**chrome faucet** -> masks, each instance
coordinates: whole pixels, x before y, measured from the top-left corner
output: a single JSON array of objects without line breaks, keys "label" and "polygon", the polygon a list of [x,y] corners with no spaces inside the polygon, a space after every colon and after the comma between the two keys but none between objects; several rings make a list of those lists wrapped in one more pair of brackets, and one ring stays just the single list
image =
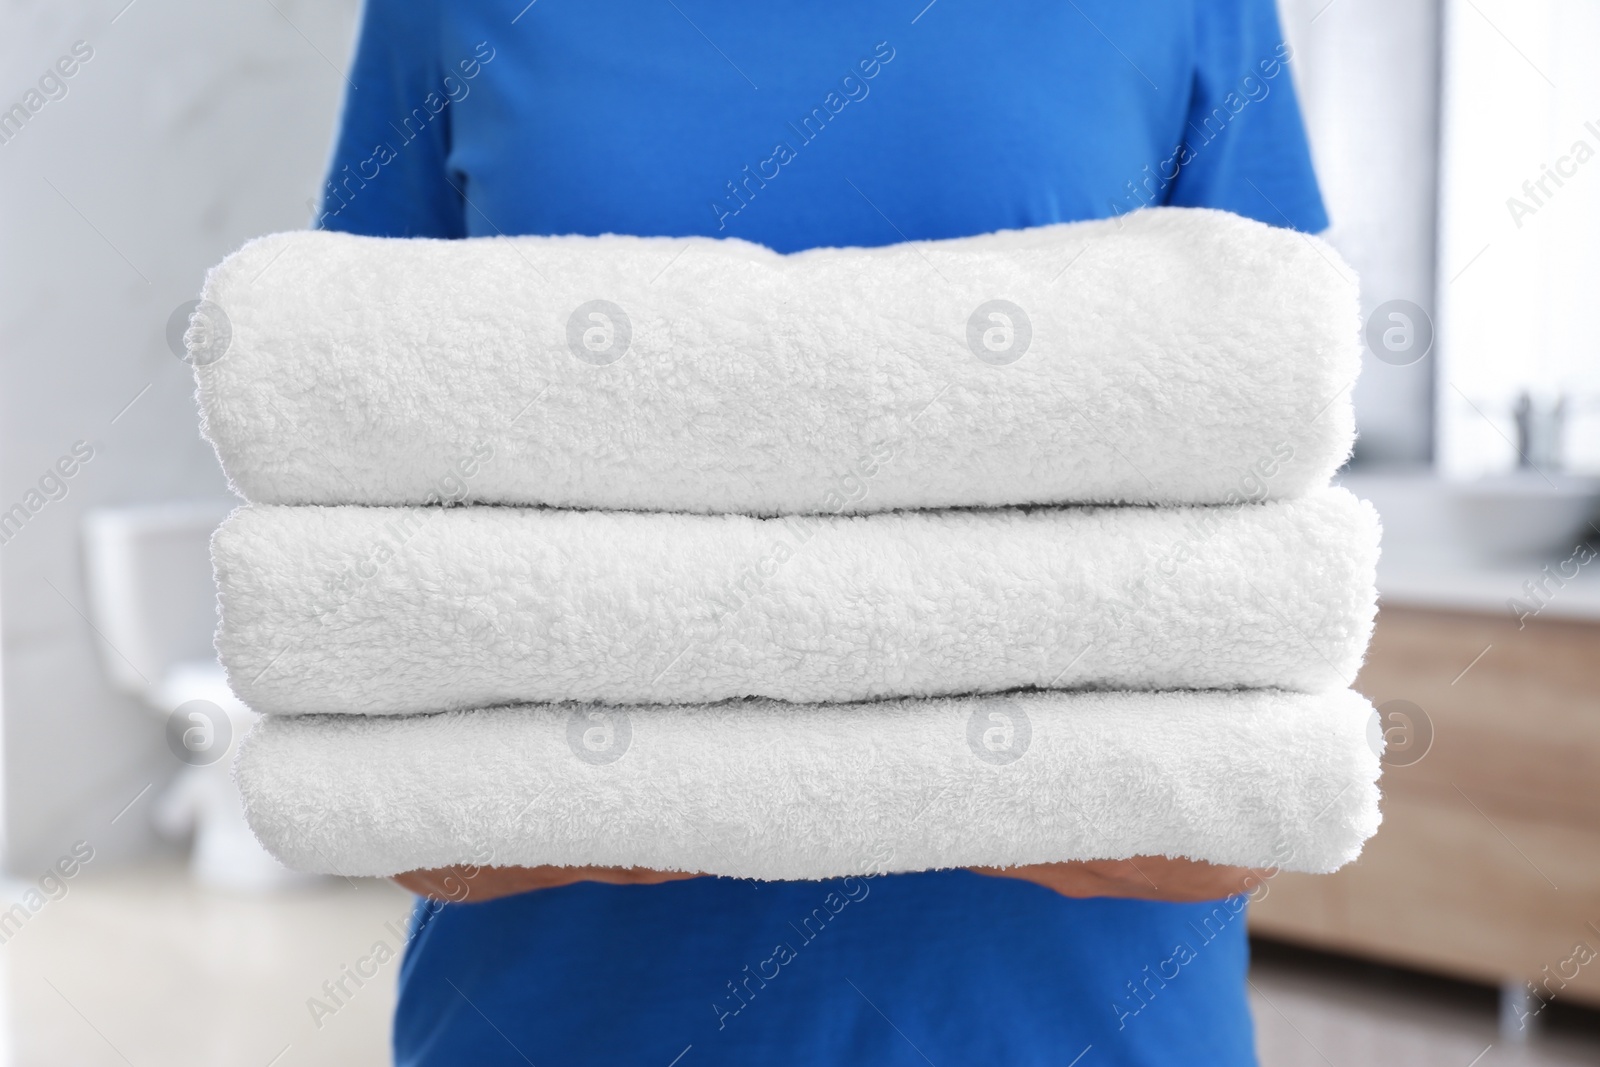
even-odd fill
[{"label": "chrome faucet", "polygon": [[1563,465],[1562,439],[1567,409],[1567,396],[1562,392],[1553,402],[1543,403],[1537,402],[1529,391],[1524,390],[1518,396],[1513,409],[1517,435],[1518,465],[1520,469],[1534,469],[1547,474],[1559,472]]}]

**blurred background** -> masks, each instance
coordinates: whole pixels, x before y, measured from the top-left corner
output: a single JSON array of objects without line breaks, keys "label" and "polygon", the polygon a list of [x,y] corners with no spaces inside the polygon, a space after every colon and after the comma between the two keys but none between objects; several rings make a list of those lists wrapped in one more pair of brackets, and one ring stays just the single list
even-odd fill
[{"label": "blurred background", "polygon": [[[174,353],[205,269],[252,235],[308,225],[346,78],[357,0],[264,0],[224,5],[168,0],[0,0],[0,526],[0,773],[5,881],[0,886],[0,1064],[383,1064],[396,965],[348,987],[335,1012],[312,1013],[307,1003],[402,926],[410,898],[385,882],[293,879],[267,859],[241,829],[226,758],[249,716],[229,698],[209,654],[213,612],[205,539],[231,502],[210,448],[198,437],[191,371]],[[1330,878],[1279,876],[1251,915],[1257,950],[1252,989],[1265,1065],[1600,1063],[1600,566],[1586,540],[1600,535],[1600,5],[1584,0],[1283,0],[1282,12],[1337,247],[1362,274],[1365,366],[1355,397],[1361,439],[1345,482],[1379,506],[1386,528],[1378,633],[1358,686],[1379,705],[1388,739],[1384,826],[1359,863]]]}]

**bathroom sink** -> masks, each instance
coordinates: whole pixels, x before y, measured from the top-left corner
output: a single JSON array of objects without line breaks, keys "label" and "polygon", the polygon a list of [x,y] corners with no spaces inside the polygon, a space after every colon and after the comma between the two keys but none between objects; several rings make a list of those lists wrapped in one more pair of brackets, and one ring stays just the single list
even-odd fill
[{"label": "bathroom sink", "polygon": [[1459,532],[1468,548],[1485,557],[1501,559],[1568,556],[1579,543],[1600,536],[1592,524],[1600,512],[1600,479],[1555,475],[1545,477],[1533,471],[1519,471],[1452,485],[1448,498],[1456,516]]},{"label": "bathroom sink", "polygon": [[1548,480],[1533,471],[1519,471],[1467,481],[1446,481],[1425,468],[1359,468],[1345,472],[1338,480],[1358,496],[1373,502],[1384,523],[1384,556],[1392,560],[1509,562],[1522,560],[1566,558],[1586,538],[1600,539],[1600,479],[1552,474]]}]

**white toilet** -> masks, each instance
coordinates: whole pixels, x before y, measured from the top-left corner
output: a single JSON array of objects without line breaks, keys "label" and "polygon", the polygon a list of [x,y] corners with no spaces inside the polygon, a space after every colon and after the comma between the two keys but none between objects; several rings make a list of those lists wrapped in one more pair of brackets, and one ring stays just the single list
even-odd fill
[{"label": "white toilet", "polygon": [[[153,808],[156,828],[175,838],[193,832],[191,871],[204,884],[239,889],[268,889],[316,880],[288,870],[264,850],[248,828],[231,771],[233,753],[256,716],[231,693],[212,647],[218,612],[208,544],[213,530],[239,502],[227,498],[95,509],[84,516],[84,548],[91,616],[100,635],[103,667],[116,687],[136,696],[153,711],[152,729],[165,728],[180,770]],[[206,747],[187,750],[190,737],[202,738]]]}]

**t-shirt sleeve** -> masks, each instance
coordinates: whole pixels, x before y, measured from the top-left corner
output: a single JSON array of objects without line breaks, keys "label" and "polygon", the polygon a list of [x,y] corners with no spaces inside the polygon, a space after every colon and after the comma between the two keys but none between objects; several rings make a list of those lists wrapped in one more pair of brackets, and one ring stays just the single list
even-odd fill
[{"label": "t-shirt sleeve", "polygon": [[1327,228],[1328,221],[1317,183],[1299,103],[1287,64],[1292,53],[1282,31],[1274,0],[1195,0],[1197,64],[1179,167],[1168,201],[1177,206],[1221,208],[1271,224],[1312,232]]},{"label": "t-shirt sleeve", "polygon": [[463,197],[447,175],[451,118],[441,64],[437,55],[438,11],[435,0],[364,0],[344,102],[316,223],[317,227],[374,236],[451,238],[465,236]]}]

